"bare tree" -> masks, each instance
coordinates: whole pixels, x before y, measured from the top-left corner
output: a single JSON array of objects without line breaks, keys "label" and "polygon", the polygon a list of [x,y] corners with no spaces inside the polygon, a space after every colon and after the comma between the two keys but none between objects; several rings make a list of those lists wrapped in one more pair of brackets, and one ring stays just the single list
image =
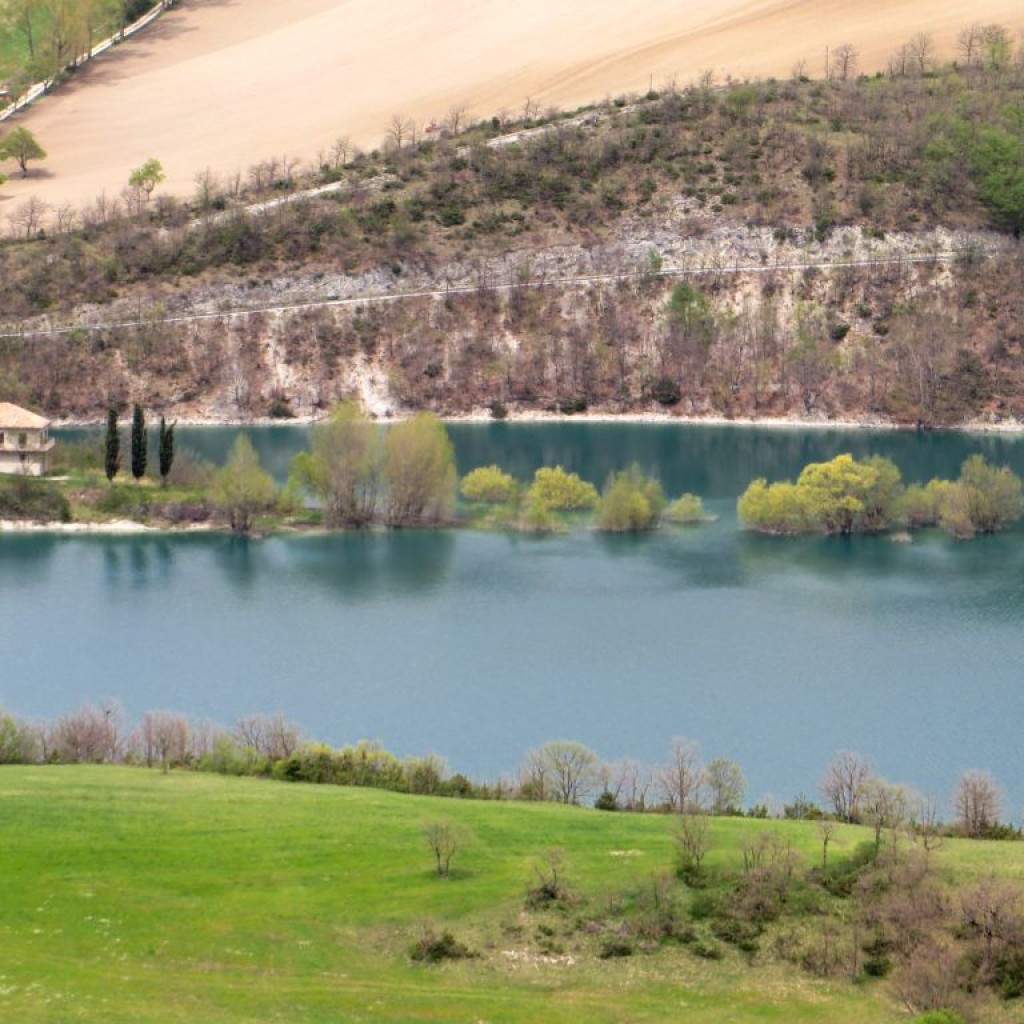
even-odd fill
[{"label": "bare tree", "polygon": [[187,762],[190,744],[190,730],[187,718],[183,715],[167,711],[149,711],[144,714],[141,729],[141,735],[146,763],[151,766],[157,759],[166,773],[171,764],[179,764]]},{"label": "bare tree", "polygon": [[465,120],[467,112],[467,103],[460,103],[451,105],[448,111],[446,121],[446,125],[448,130],[452,136],[458,136]]},{"label": "bare tree", "polygon": [[932,36],[924,31],[914,35],[907,43],[908,51],[919,75],[925,75],[929,69],[933,59],[934,45]]},{"label": "bare tree", "polygon": [[914,838],[920,844],[926,855],[942,846],[943,837],[941,829],[942,824],[937,802],[931,798],[922,798],[917,806],[914,823]]},{"label": "bare tree", "polygon": [[647,797],[653,781],[653,774],[650,767],[632,759],[627,758],[620,761],[603,764],[599,772],[600,781],[604,788],[615,797],[617,806],[624,810],[633,811],[644,811]]},{"label": "bare tree", "polygon": [[818,830],[822,845],[822,869],[827,871],[828,848],[838,827],[836,822],[830,819],[824,818],[818,820]]},{"label": "bare tree", "polygon": [[397,149],[401,150],[403,146],[408,140],[413,128],[413,121],[402,114],[394,114],[391,119],[388,127],[387,136]]},{"label": "bare tree", "polygon": [[982,56],[983,26],[976,22],[962,29],[957,38],[956,49],[965,66],[971,67],[981,62]]},{"label": "bare tree", "polygon": [[528,890],[527,899],[530,904],[541,904],[566,901],[572,898],[572,891],[565,880],[565,854],[563,849],[555,847],[541,851],[534,869],[538,885]]},{"label": "bare tree", "polygon": [[971,770],[961,775],[953,795],[953,804],[959,827],[964,834],[973,838],[980,838],[991,828],[998,824],[1001,801],[1000,791],[991,775],[986,772]]},{"label": "bare tree", "polygon": [[288,721],[280,714],[268,715],[258,714],[241,717],[236,723],[234,730],[234,737],[241,746],[250,748],[263,757],[271,761],[279,760],[290,756],[298,746],[300,741],[300,730],[298,726]]},{"label": "bare tree", "polygon": [[8,219],[12,227],[23,232],[26,240],[39,232],[42,227],[43,219],[49,208],[46,203],[34,195],[31,195],[10,214]]},{"label": "bare tree", "polygon": [[961,923],[966,932],[977,938],[980,949],[979,973],[983,982],[991,982],[997,951],[1003,946],[1017,943],[1024,938],[1024,918],[1021,913],[1022,893],[1019,885],[993,878],[987,878],[963,891],[961,895]]},{"label": "bare tree", "polygon": [[873,774],[870,762],[862,756],[852,751],[841,751],[835,755],[827,767],[818,787],[824,798],[828,801],[837,817],[845,822],[855,822],[859,821],[860,802],[864,786]]},{"label": "bare tree", "polygon": [[566,740],[552,740],[527,753],[524,758],[523,771],[531,787],[534,798],[550,799],[567,804],[578,804],[592,789],[598,779],[598,760],[596,754],[584,744]]},{"label": "bare tree", "polygon": [[98,706],[87,704],[72,712],[59,718],[52,729],[50,743],[58,760],[69,762],[102,763],[117,761],[121,751],[124,729],[123,714],[117,702],[105,702]]},{"label": "bare tree", "polygon": [[678,813],[684,814],[700,807],[704,782],[704,774],[699,755],[699,749],[696,743],[685,738],[677,737],[672,742],[669,761],[659,769],[657,780],[665,803]]},{"label": "bare tree", "polygon": [[833,52],[832,73],[842,81],[847,81],[855,72],[857,63],[858,53],[855,47],[849,43],[844,43],[836,48]]},{"label": "bare tree", "polygon": [[331,148],[331,156],[332,162],[335,168],[339,168],[343,167],[347,164],[349,155],[352,147],[350,137],[346,135],[342,135],[336,138]]},{"label": "bare tree", "polygon": [[698,813],[683,813],[678,820],[674,833],[681,874],[687,879],[692,880],[700,876],[702,869],[702,863],[710,847],[710,838],[709,833],[710,819],[707,815]]},{"label": "bare tree", "polygon": [[196,187],[195,199],[200,209],[205,212],[210,208],[220,188],[218,178],[211,168],[207,167],[193,176]]},{"label": "bare tree", "polygon": [[876,852],[880,849],[883,830],[897,830],[907,821],[913,801],[909,790],[901,785],[890,783],[882,778],[874,777],[866,780],[861,788],[859,803],[861,820],[874,829],[875,846]]},{"label": "bare tree", "polygon": [[457,853],[465,844],[466,835],[463,829],[449,821],[430,822],[424,826],[424,840],[434,857],[438,875],[443,878],[450,877],[451,864]]},{"label": "bare tree", "polygon": [[890,56],[889,63],[889,75],[891,79],[907,77],[911,66],[912,56],[909,44],[903,44]]}]

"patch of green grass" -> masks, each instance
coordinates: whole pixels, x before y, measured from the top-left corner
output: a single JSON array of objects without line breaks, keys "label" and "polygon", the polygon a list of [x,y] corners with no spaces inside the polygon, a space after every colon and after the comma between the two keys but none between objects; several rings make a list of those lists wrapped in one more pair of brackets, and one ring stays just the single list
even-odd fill
[{"label": "patch of green grass", "polygon": [[[784,964],[749,965],[731,949],[718,961],[702,960],[674,944],[649,955],[601,961],[594,955],[540,957],[526,949],[523,898],[541,850],[563,847],[567,882],[583,897],[633,889],[673,866],[672,819],[539,805],[461,801],[130,768],[62,766],[0,768],[0,950],[0,1018],[29,1024],[55,1021],[152,1022],[525,1021],[845,1022],[863,1024],[893,1020],[897,1014],[885,985],[817,981]],[[813,860],[818,846],[814,823],[715,820],[708,869],[734,867],[742,839],[771,828]],[[1024,844],[951,843],[936,856],[963,872],[1024,871]],[[447,881],[438,877],[422,835],[424,822],[449,819],[471,836]],[[450,932],[481,956],[431,967],[412,963],[407,951],[427,927]],[[829,851],[837,857],[864,837],[864,830],[842,829]],[[550,931],[559,933],[558,912],[552,911]]]}]

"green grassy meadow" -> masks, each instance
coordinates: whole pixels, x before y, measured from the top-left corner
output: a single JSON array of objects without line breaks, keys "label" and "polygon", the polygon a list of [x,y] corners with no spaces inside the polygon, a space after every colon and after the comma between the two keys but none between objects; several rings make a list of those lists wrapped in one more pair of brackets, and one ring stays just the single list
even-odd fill
[{"label": "green grassy meadow", "polygon": [[[21,1022],[168,1022],[529,1021],[847,1022],[865,1024],[905,1018],[886,981],[863,984],[814,978],[783,962],[750,963],[731,948],[717,961],[702,960],[677,944],[622,959],[601,960],[584,946],[546,957],[529,942],[538,921],[522,902],[541,850],[562,846],[568,880],[588,904],[620,900],[674,865],[669,819],[544,805],[455,801],[360,790],[119,767],[4,767],[0,776],[0,1019]],[[768,828],[783,831],[811,864],[821,854],[814,823],[716,819],[709,866],[735,866],[740,838]],[[943,869],[966,878],[992,871],[1024,877],[1024,844],[951,842],[938,853]],[[430,967],[411,962],[408,949],[425,927],[449,929],[481,956]],[[471,834],[447,881],[436,876],[422,833],[424,823],[445,818]],[[867,836],[865,829],[842,828],[830,850],[839,857]]]}]

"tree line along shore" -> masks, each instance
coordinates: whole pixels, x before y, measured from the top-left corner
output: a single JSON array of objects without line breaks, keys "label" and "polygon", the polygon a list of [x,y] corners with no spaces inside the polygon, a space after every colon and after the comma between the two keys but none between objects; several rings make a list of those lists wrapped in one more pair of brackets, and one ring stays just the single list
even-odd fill
[{"label": "tree line along shore", "polygon": [[[310,447],[293,458],[286,485],[279,487],[263,466],[247,434],[239,433],[224,466],[215,467],[188,450],[176,452],[175,426],[161,417],[156,442],[156,466],[150,464],[151,433],[141,406],[134,406],[127,462],[133,482],[122,484],[122,434],[115,411],[109,413],[105,438],[60,444],[49,480],[16,475],[0,483],[0,519],[37,523],[100,525],[127,520],[162,528],[219,527],[244,536],[284,529],[348,529],[464,526],[543,533],[588,526],[604,532],[643,533],[665,525],[692,526],[712,521],[700,496],[688,492],[668,501],[658,479],[635,464],[608,475],[602,489],[559,466],[541,466],[527,484],[495,465],[478,466],[459,478],[452,444],[443,422],[427,412],[385,427],[367,416],[356,401],[340,403],[310,430]],[[1000,531],[1024,515],[1024,492],[1020,478],[1006,466],[992,466],[979,454],[965,459],[958,479],[904,484],[899,468],[881,455],[858,460],[844,453],[830,460],[805,466],[795,482],[754,480],[737,500],[738,519],[744,528],[775,535],[889,533],[897,540],[910,539],[907,531],[938,526],[960,539]]]}]

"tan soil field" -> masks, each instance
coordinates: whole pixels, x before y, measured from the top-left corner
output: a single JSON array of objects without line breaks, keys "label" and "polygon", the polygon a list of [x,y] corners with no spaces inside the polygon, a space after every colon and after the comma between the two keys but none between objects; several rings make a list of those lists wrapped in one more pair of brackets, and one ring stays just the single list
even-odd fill
[{"label": "tan soil field", "polygon": [[883,68],[896,47],[921,30],[932,35],[937,56],[952,57],[957,32],[974,21],[1001,23],[1016,33],[1024,29],[1023,0],[385,0],[184,0],[143,33],[116,48],[16,120],[32,129],[51,156],[25,181],[13,176],[0,193],[0,217],[33,192],[49,204],[90,202],[104,190],[111,197],[121,192],[131,170],[152,155],[162,160],[169,179],[162,190],[191,195],[196,173],[207,167],[224,176],[273,155],[313,160],[341,134],[367,149],[380,143],[395,113],[425,124],[464,102],[474,117],[521,111],[527,96],[542,106],[569,107],[675,80],[683,86],[710,68],[721,83],[727,77],[788,76],[801,59],[814,78],[824,74],[826,48],[850,42],[859,50],[859,71]]}]

